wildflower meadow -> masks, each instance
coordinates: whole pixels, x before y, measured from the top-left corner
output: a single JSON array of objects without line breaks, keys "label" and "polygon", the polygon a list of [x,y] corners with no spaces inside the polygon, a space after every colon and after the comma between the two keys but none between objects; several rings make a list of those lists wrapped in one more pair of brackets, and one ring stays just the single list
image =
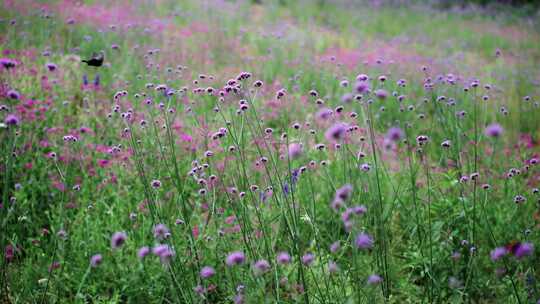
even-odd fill
[{"label": "wildflower meadow", "polygon": [[507,1],[453,5],[452,1],[284,0],[114,0],[4,0],[0,5],[0,303],[536,303],[540,301],[540,12],[533,2]]}]

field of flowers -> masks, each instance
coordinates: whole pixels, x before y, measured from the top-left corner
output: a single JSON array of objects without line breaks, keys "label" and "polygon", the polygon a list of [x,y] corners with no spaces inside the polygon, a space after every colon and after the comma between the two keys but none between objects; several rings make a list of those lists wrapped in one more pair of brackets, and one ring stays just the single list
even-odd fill
[{"label": "field of flowers", "polygon": [[334,1],[117,0],[52,1],[6,0],[0,4],[0,303],[540,303],[540,17],[511,8],[496,12],[473,8],[440,10],[428,5],[388,5],[381,1]]}]

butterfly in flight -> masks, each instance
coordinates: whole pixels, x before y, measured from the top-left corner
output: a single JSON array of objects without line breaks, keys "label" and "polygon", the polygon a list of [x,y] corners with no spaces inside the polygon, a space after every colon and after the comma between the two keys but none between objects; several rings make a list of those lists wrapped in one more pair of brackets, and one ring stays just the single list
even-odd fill
[{"label": "butterfly in flight", "polygon": [[86,63],[88,66],[101,67],[104,61],[104,51],[100,51],[99,53],[93,53],[92,57],[90,59],[86,60],[82,60],[82,62]]}]

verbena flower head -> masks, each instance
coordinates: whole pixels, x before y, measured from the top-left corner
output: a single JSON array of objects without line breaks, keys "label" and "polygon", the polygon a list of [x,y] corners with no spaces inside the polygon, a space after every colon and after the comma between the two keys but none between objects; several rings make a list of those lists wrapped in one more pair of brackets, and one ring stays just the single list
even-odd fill
[{"label": "verbena flower head", "polygon": [[225,261],[228,266],[231,266],[243,264],[245,261],[245,256],[243,252],[239,251],[236,251],[231,253],[227,256]]},{"label": "verbena flower head", "polygon": [[291,159],[295,159],[301,156],[303,151],[303,147],[302,144],[298,143],[291,143],[288,148],[288,154]]},{"label": "verbena flower head", "polygon": [[18,117],[17,116],[13,114],[10,114],[6,116],[4,120],[5,124],[9,126],[14,126],[19,125],[20,121]]},{"label": "verbena flower head", "polygon": [[492,261],[496,261],[508,254],[508,250],[506,248],[502,247],[497,247],[490,252],[490,257]]},{"label": "verbena flower head", "polygon": [[147,246],[143,246],[138,250],[137,255],[140,260],[143,260],[150,252],[150,248]]},{"label": "verbena flower head", "polygon": [[530,256],[533,254],[534,250],[534,245],[531,243],[522,243],[518,244],[513,253],[514,255],[517,259],[521,259],[525,257]]},{"label": "verbena flower head", "polygon": [[111,240],[111,245],[112,249],[117,249],[121,247],[125,242],[127,238],[127,234],[124,232],[116,232],[112,235]]},{"label": "verbena flower head", "polygon": [[289,264],[291,261],[291,256],[286,252],[279,252],[276,258],[277,263],[282,265]]},{"label": "verbena flower head", "polygon": [[169,245],[164,244],[160,244],[155,246],[152,250],[153,254],[159,257],[162,264],[168,264],[170,261],[175,255],[174,251],[172,249]]},{"label": "verbena flower head", "polygon": [[367,234],[362,232],[363,233],[358,234],[355,240],[355,244],[357,248],[362,249],[371,249],[373,246],[374,241],[373,240],[371,236]]},{"label": "verbena flower head", "polygon": [[302,263],[307,266],[311,265],[313,262],[315,258],[314,254],[310,253],[307,253],[302,256]]},{"label": "verbena flower head", "polygon": [[200,274],[201,278],[206,279],[207,279],[215,275],[215,269],[209,266],[206,266],[201,269]]},{"label": "verbena flower head", "polygon": [[348,129],[348,125],[342,122],[337,122],[326,130],[325,134],[325,138],[329,141],[334,142],[341,141],[345,136]]},{"label": "verbena flower head", "polygon": [[372,274],[368,277],[367,282],[370,285],[376,285],[382,282],[382,277],[376,274]]},{"label": "verbena flower head", "polygon": [[17,91],[12,89],[7,92],[7,96],[11,99],[17,100],[20,99],[20,93]]},{"label": "verbena flower head", "polygon": [[170,232],[167,226],[163,224],[158,224],[154,226],[153,231],[154,237],[158,240],[162,240],[166,238],[170,235]]},{"label": "verbena flower head", "polygon": [[497,123],[495,123],[488,125],[485,129],[484,134],[489,137],[497,138],[501,136],[502,135],[504,130],[503,129],[501,125]]},{"label": "verbena flower head", "polygon": [[393,127],[389,129],[388,130],[386,135],[386,139],[387,138],[393,141],[398,141],[404,137],[404,134],[402,130],[398,127]]},{"label": "verbena flower head", "polygon": [[98,266],[102,263],[103,258],[101,254],[94,254],[90,259],[90,263],[91,267],[95,267],[94,268]]},{"label": "verbena flower head", "polygon": [[353,190],[353,186],[350,184],[346,184],[336,190],[335,197],[336,200],[346,201],[349,200],[352,194]]},{"label": "verbena flower head", "polygon": [[269,262],[263,259],[259,260],[253,264],[253,270],[256,275],[260,275],[266,273],[269,269],[270,271],[270,266]]}]

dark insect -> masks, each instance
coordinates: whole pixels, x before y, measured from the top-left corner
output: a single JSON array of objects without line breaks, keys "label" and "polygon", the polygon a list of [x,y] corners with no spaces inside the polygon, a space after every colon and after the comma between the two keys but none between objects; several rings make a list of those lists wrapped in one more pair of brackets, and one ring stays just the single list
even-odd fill
[{"label": "dark insect", "polygon": [[92,57],[90,59],[86,60],[82,60],[82,62],[87,63],[88,66],[101,67],[104,61],[104,51],[100,51],[99,53],[93,53]]}]

